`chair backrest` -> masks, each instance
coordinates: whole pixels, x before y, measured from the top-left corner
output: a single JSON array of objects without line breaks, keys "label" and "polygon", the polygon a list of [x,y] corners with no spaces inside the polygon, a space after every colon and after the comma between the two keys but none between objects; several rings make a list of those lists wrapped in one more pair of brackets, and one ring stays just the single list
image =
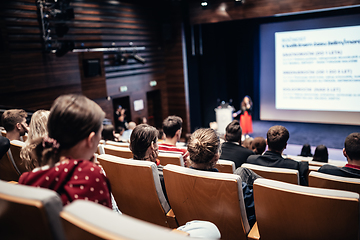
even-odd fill
[{"label": "chair backrest", "polygon": [[15,164],[13,163],[13,159],[10,151],[8,150],[6,154],[0,159],[0,179],[6,181],[18,181],[20,176],[20,172],[19,170],[15,168]]},{"label": "chair backrest", "polygon": [[104,147],[104,145],[102,144],[98,144],[97,152],[96,153],[100,155],[101,154],[105,154]]},{"label": "chair backrest", "polygon": [[62,201],[56,192],[46,189],[9,183],[0,180],[0,233],[1,239],[65,239],[62,226],[60,220],[59,214],[62,209]]},{"label": "chair backrest", "polygon": [[360,194],[360,179],[343,177],[326,174],[318,172],[311,172],[309,176],[309,186],[314,187],[342,190],[348,191],[355,192]]},{"label": "chair backrest", "polygon": [[160,164],[163,166],[167,166],[165,165],[170,164],[181,166],[184,166],[184,162],[183,157],[181,154],[182,153],[173,153],[159,152],[158,159],[160,160]]},{"label": "chair backrest", "polygon": [[129,148],[113,146],[111,145],[104,145],[104,150],[105,154],[107,154],[123,158],[129,158],[127,159],[133,158],[133,155],[130,149]]},{"label": "chair backrest", "polygon": [[280,240],[291,239],[305,239],[309,240],[316,239],[359,239],[359,194],[345,191],[314,188],[292,184],[266,179],[256,179],[253,186],[254,194],[254,200],[256,208],[256,218],[261,239],[276,239]]},{"label": "chair backrest", "polygon": [[169,201],[180,226],[193,219],[209,221],[215,224],[218,228],[223,239],[246,239],[246,236],[250,229],[246,213],[243,196],[242,187],[242,181],[238,175],[224,173],[212,172],[191,169],[169,164],[165,166],[163,171],[166,188]]},{"label": "chair backrest", "polygon": [[282,168],[269,167],[252,164],[245,163],[240,166],[250,169],[253,171],[257,174],[264,178],[281,181],[289,183],[297,184],[301,184],[299,182],[299,175],[298,170]]},{"label": "chair backrest", "polygon": [[98,155],[98,160],[104,169],[107,177],[110,181],[112,192],[114,197],[121,212],[134,217],[163,226],[168,226],[166,216],[170,209],[169,205],[163,193],[156,164],[148,161],[144,161],[121,158],[106,154]]},{"label": "chair backrest", "polygon": [[6,137],[6,130],[1,130],[1,133],[3,137]]},{"label": "chair backrest", "polygon": [[120,215],[105,207],[90,201],[77,200],[66,206],[60,214],[64,227],[67,239],[69,240],[88,239],[118,239],[124,240],[153,239],[166,240],[170,239],[179,240],[185,240],[189,238],[180,234],[172,232],[170,229],[158,226],[124,215],[125,214]]},{"label": "chair backrest", "polygon": [[218,172],[229,173],[234,173],[236,169],[235,168],[235,164],[234,162],[229,160],[225,160],[219,159],[216,164],[215,167],[216,168],[220,171]]},{"label": "chair backrest", "polygon": [[28,171],[25,166],[24,162],[23,161],[20,157],[20,152],[23,146],[25,146],[25,143],[21,141],[17,140],[12,140],[10,143],[10,148],[11,154],[18,170],[19,170],[21,174]]},{"label": "chair backrest", "polygon": [[119,142],[108,140],[104,143],[107,145],[111,145],[113,146],[122,147],[129,148],[129,143],[125,142]]}]

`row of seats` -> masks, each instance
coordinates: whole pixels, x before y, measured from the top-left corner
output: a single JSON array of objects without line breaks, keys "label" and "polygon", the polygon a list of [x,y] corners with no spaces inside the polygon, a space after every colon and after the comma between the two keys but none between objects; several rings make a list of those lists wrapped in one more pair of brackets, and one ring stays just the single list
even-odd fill
[{"label": "row of seats", "polygon": [[21,158],[20,157],[20,152],[25,143],[21,141],[15,140],[14,140],[10,142],[10,148],[6,154],[0,159],[0,178],[1,180],[10,181],[18,181],[19,178],[21,174],[27,171],[23,162]]}]

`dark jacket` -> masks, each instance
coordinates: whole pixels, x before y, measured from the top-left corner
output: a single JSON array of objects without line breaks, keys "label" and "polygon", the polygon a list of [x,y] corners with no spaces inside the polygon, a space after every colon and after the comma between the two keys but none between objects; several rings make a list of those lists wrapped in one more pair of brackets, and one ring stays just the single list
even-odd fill
[{"label": "dark jacket", "polygon": [[360,178],[360,170],[358,169],[347,167],[339,167],[327,164],[324,165],[318,169],[318,172],[334,175],[342,177],[356,178]]},{"label": "dark jacket", "polygon": [[245,163],[247,159],[250,155],[254,155],[254,152],[235,143],[231,142],[224,142],[221,147],[221,152],[220,159],[233,161],[235,164],[235,168],[241,167],[240,166],[244,163]]}]

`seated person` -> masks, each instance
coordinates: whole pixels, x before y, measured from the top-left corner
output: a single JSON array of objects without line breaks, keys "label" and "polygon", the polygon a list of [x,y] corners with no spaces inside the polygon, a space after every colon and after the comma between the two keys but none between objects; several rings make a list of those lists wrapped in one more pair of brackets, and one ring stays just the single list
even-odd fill
[{"label": "seated person", "polygon": [[38,159],[35,158],[31,153],[35,149],[36,145],[30,143],[34,140],[44,136],[48,135],[47,126],[48,119],[49,115],[50,112],[45,110],[38,110],[32,115],[31,120],[29,126],[28,137],[26,141],[25,140],[25,145],[21,148],[20,156],[24,163],[26,168],[30,171],[37,167],[38,167],[42,166]]},{"label": "seated person", "polygon": [[286,168],[290,169],[299,170],[300,184],[306,186],[308,185],[307,180],[308,167],[308,162],[300,162],[290,159],[285,159],[282,157],[282,153],[285,149],[287,145],[287,142],[289,138],[289,133],[287,129],[283,126],[276,125],[278,126],[273,126],[268,130],[267,134],[267,138],[268,150],[262,155],[252,155],[248,157],[247,162],[253,164],[270,167]]},{"label": "seated person", "polygon": [[251,147],[253,152],[258,155],[262,155],[266,148],[266,140],[262,137],[256,137],[252,142]]},{"label": "seated person", "polygon": [[310,157],[312,157],[313,156],[311,152],[311,146],[308,144],[304,144],[301,150],[301,152],[299,156]]},{"label": "seated person", "polygon": [[[202,128],[195,131],[191,136],[188,145],[188,151],[190,155],[189,164],[190,162],[190,168],[205,171],[219,172],[215,167],[215,165],[219,158],[219,152],[220,142],[219,138],[214,130],[209,128]],[[252,188],[251,190],[246,183],[242,182],[243,195],[244,199],[244,203],[246,208],[247,216],[251,228],[256,221]]]},{"label": "seated person", "polygon": [[328,161],[328,151],[326,146],[324,145],[320,145],[316,147],[313,158],[312,160],[315,161],[327,163]]},{"label": "seated person", "polygon": [[0,137],[0,159],[4,156],[9,149],[10,147],[10,140],[8,138],[1,136]]},{"label": "seated person", "polygon": [[318,172],[344,177],[356,178],[360,178],[360,133],[352,133],[346,137],[343,152],[343,153],[346,158],[348,163],[343,167],[339,167],[327,164],[323,165],[318,171]]},{"label": "seated person", "polygon": [[163,122],[163,123],[162,127],[165,134],[165,140],[161,143],[159,145],[159,150],[161,151],[174,152],[182,154],[184,161],[184,165],[187,166],[187,162],[189,154],[188,153],[186,149],[187,148],[182,148],[176,147],[176,144],[180,139],[182,132],[182,124],[183,122],[181,118],[177,116],[168,116]]},{"label": "seated person", "polygon": [[28,126],[26,120],[27,114],[24,110],[20,109],[11,109],[5,111],[2,116],[2,126],[5,128],[6,132],[6,136],[10,141],[15,140],[21,140],[20,136],[24,136],[27,131],[28,133]]},{"label": "seated person", "polygon": [[48,128],[48,136],[37,138],[29,143],[37,145],[32,153],[39,161],[40,167],[34,169],[33,171],[24,173],[20,176],[19,183],[20,184],[46,188],[56,191],[60,196],[64,206],[75,200],[82,199],[92,201],[103,205],[107,207],[112,208],[110,193],[110,183],[103,173],[102,169],[93,163],[95,153],[101,138],[102,124],[105,114],[97,104],[84,96],[78,95],[64,95],[57,98],[54,102],[51,108],[47,126]]},{"label": "seated person", "polygon": [[246,137],[248,138],[245,138],[241,145],[245,148],[250,149],[248,150],[252,150],[251,145],[252,147],[252,141],[255,140],[251,137]]},{"label": "seated person", "polygon": [[129,122],[128,127],[128,129],[124,131],[122,135],[121,136],[121,140],[125,142],[129,142],[130,141],[130,137],[133,130],[136,126],[136,123],[134,122]]},{"label": "seated person", "polygon": [[115,134],[115,130],[113,125],[111,124],[105,124],[107,125],[103,125],[102,135],[102,139],[106,141],[108,140],[112,141],[116,141],[118,142],[119,140],[117,136]]},{"label": "seated person", "polygon": [[249,156],[255,154],[250,150],[242,146],[241,147],[241,142],[242,130],[239,121],[235,120],[234,120],[229,124],[228,124],[226,128],[226,132],[224,137],[226,141],[226,142],[222,143],[221,148],[221,152],[220,159],[229,160],[234,162],[236,168],[240,167],[243,163],[245,163],[248,157]]}]

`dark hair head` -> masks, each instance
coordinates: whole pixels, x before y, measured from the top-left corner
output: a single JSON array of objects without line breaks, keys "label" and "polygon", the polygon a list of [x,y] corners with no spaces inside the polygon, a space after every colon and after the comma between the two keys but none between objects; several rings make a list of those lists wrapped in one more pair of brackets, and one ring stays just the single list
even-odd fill
[{"label": "dark hair head", "polygon": [[36,148],[37,155],[43,158],[42,165],[48,164],[52,167],[59,159],[61,150],[73,148],[78,143],[89,136],[91,132],[97,133],[100,130],[105,114],[101,108],[93,101],[84,96],[71,94],[67,95],[62,95],[55,100],[51,108],[47,126],[49,138],[56,140],[59,145],[59,149],[57,149],[52,146],[42,146],[42,137]]},{"label": "dark hair head", "polygon": [[360,133],[352,133],[346,137],[345,142],[345,149],[346,153],[350,160],[360,160]]},{"label": "dark hair head", "polygon": [[245,99],[248,98],[250,106],[254,105],[253,104],[252,100],[250,96],[246,95],[245,97],[244,95],[243,101],[242,99],[241,106],[242,108],[246,106]]},{"label": "dark hair head", "polygon": [[173,115],[174,116],[168,116],[163,122],[163,130],[167,138],[173,138],[178,130],[182,128],[182,124],[183,122],[181,118]]},{"label": "dark hair head", "polygon": [[323,162],[327,163],[328,161],[328,151],[326,146],[324,145],[320,145],[316,147],[313,158],[313,161]]},{"label": "dark hair head", "polygon": [[133,129],[133,130],[130,137],[130,143],[129,147],[133,154],[134,159],[141,160],[144,158],[147,150],[151,145],[152,142],[157,144],[158,131],[156,128],[146,124],[141,124],[137,126]]},{"label": "dark hair head", "polygon": [[309,157],[313,156],[311,153],[311,146],[308,144],[304,144],[301,150],[300,156]]},{"label": "dark hair head", "polygon": [[252,143],[251,147],[255,154],[260,154],[260,155],[265,151],[266,147],[266,140],[262,137],[256,137],[252,142]]},{"label": "dark hair head", "polygon": [[226,130],[225,140],[227,141],[236,142],[240,142],[241,137],[242,133],[242,128],[241,130],[240,124],[238,120],[234,120],[229,124],[227,125]]},{"label": "dark hair head", "polygon": [[103,140],[109,140],[114,141],[115,137],[114,136],[114,126],[112,124],[108,124],[103,126],[102,135]]},{"label": "dark hair head", "polygon": [[219,151],[220,142],[219,138],[214,130],[210,128],[203,128],[196,130],[191,136],[187,146],[188,151],[190,156],[190,160],[195,163],[211,163],[211,161],[214,157]]},{"label": "dark hair head", "polygon": [[13,131],[17,123],[21,123],[23,120],[23,119],[27,117],[27,113],[24,110],[20,109],[9,109],[11,110],[6,110],[2,115],[2,125],[5,129],[8,132]]},{"label": "dark hair head", "polygon": [[267,143],[270,150],[277,151],[282,151],[286,146],[287,142],[289,138],[289,133],[287,129],[284,126],[278,125],[274,126],[273,126],[268,130],[267,135]]}]

